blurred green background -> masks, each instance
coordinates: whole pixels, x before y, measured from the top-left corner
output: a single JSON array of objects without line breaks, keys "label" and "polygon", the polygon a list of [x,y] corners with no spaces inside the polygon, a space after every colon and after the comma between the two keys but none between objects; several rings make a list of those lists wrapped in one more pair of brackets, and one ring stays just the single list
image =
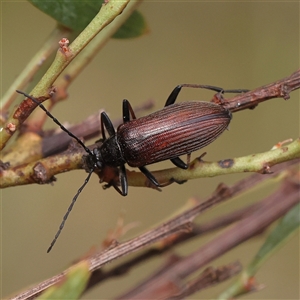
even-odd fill
[{"label": "blurred green background", "polygon": [[[240,88],[252,89],[287,76],[299,68],[299,2],[201,2],[145,1],[138,9],[144,14],[149,26],[149,34],[137,39],[125,40],[111,40],[71,86],[68,99],[55,107],[53,113],[60,121],[74,123],[79,122],[103,107],[113,120],[121,116],[121,102],[125,97],[135,106],[148,99],[155,99],[155,110],[160,109],[171,91],[179,83],[194,83],[216,85],[225,89]],[[182,185],[170,185],[160,193],[153,190],[129,187],[129,195],[124,199],[113,188],[104,192],[95,175],[79,198],[57,243],[49,255],[46,251],[73,196],[86,177],[85,171],[76,171],[59,175],[54,185],[35,185],[10,188],[1,191],[2,227],[2,296],[8,295],[60,272],[74,260],[104,239],[107,231],[114,227],[121,213],[125,211],[125,223],[140,221],[140,226],[130,231],[123,239],[128,239],[166,218],[185,203],[190,196],[197,196],[203,199],[214,191],[219,182],[231,184],[245,176],[240,174],[215,178],[194,180]],[[193,154],[193,158],[207,150],[205,159],[211,161],[266,151],[279,141],[299,137],[299,91],[292,92],[290,101],[279,99],[269,101],[254,109],[234,114],[230,127],[219,139],[205,149]],[[54,27],[56,22],[25,1],[1,1],[2,45],[2,61],[1,84],[3,93],[40,47]],[[297,236],[262,268],[257,275],[258,281],[268,286],[262,292],[248,295],[245,299],[299,299],[299,237]],[[126,276],[109,281],[85,295],[83,299],[109,299],[129,288],[160,265],[161,259],[155,259],[135,269]],[[240,246],[212,264],[216,266],[238,259],[244,264],[248,263],[264,241],[265,234]],[[259,200],[273,190],[275,186],[269,186],[263,190],[248,194],[235,201],[198,218],[199,221]],[[178,100],[208,100],[213,95],[210,91],[184,89]],[[176,253],[186,255],[213,237],[213,234],[191,242],[186,246],[177,248]],[[210,298],[227,285],[223,284],[200,294],[202,299]],[[154,170],[173,166],[169,161],[154,165],[150,169]],[[56,127],[49,121],[46,127],[51,128]]]}]

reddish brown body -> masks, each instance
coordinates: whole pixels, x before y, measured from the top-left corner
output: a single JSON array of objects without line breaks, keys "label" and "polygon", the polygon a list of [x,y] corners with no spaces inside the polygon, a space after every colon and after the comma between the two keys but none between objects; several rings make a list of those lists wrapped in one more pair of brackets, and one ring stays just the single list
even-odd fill
[{"label": "reddish brown body", "polygon": [[[119,184],[113,181],[108,183],[105,187],[113,186],[121,195],[126,196],[128,191],[128,184],[125,166],[126,163],[133,167],[138,167],[143,174],[148,178],[151,183],[157,187],[162,186],[145,166],[157,162],[170,159],[174,165],[185,170],[189,166],[181,160],[179,156],[193,152],[207,145],[213,141],[227,128],[232,116],[230,112],[222,106],[208,102],[184,102],[175,104],[176,99],[182,87],[204,88],[215,91],[221,96],[225,91],[221,88],[205,85],[184,84],[176,86],[169,96],[163,109],[146,116],[137,119],[130,104],[127,100],[123,100],[123,124],[115,131],[113,124],[105,112],[101,113],[102,144],[91,150],[76,136],[62,125],[38,100],[23,92],[19,92],[30,99],[46,112],[49,117],[84,148],[87,154],[84,158],[86,168],[89,174],[84,183],[79,189],[74,197],[52,242],[47,252],[51,250],[57,239],[73,206],[82,190],[88,182],[93,172],[97,169],[101,170],[107,166],[115,168],[119,171]],[[247,90],[229,90],[226,92],[243,92]],[[105,128],[110,137],[106,138]]]},{"label": "reddish brown body", "polygon": [[174,104],[167,106],[162,109],[147,116],[132,120],[119,126],[116,135],[117,142],[120,148],[124,161],[133,167],[139,167],[161,161],[174,158],[197,150],[207,145],[213,141],[227,128],[231,118],[231,113],[219,105],[208,102],[199,102],[185,102]]},{"label": "reddish brown body", "polygon": [[[115,131],[113,124],[105,112],[101,112],[102,143],[91,150],[76,136],[62,125],[38,100],[23,92],[17,91],[29,98],[41,108],[64,131],[77,141],[85,150],[87,154],[84,159],[88,175],[82,186],[77,191],[47,252],[51,250],[62,230],[69,214],[79,195],[89,180],[93,172],[97,169],[101,170],[107,166],[117,168],[119,175],[119,183],[109,182],[105,187],[113,186],[121,195],[126,196],[128,191],[128,184],[125,166],[126,163],[133,167],[138,167],[151,183],[157,187],[162,186],[145,166],[157,162],[170,159],[173,164],[182,169],[187,169],[188,165],[181,160],[179,156],[193,152],[207,145],[213,141],[227,128],[232,116],[230,111],[219,105],[208,102],[184,102],[175,104],[176,99],[182,87],[203,88],[218,92],[220,98],[225,91],[221,88],[207,85],[184,84],[176,86],[169,96],[163,109],[146,116],[137,119],[128,100],[123,99],[123,124]],[[244,92],[248,90],[227,90],[227,92]],[[107,139],[105,131],[110,135]],[[176,181],[170,179],[170,183]]]}]

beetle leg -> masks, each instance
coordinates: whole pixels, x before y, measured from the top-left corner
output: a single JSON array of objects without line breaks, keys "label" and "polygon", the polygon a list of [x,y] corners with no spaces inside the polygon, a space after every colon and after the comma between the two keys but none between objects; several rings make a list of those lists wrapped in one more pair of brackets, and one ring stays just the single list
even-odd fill
[{"label": "beetle leg", "polygon": [[208,85],[189,84],[182,84],[177,86],[176,86],[169,96],[165,104],[165,106],[168,106],[175,103],[176,99],[182,88],[182,87],[199,88],[207,89],[215,91],[221,93],[225,91],[222,88]]},{"label": "beetle leg", "polygon": [[148,169],[144,166],[138,168],[140,169],[140,170],[150,181],[152,183],[156,186],[159,187],[160,185],[156,179]]},{"label": "beetle leg", "polygon": [[128,193],[128,187],[127,178],[126,174],[125,165],[124,165],[119,168],[119,183],[121,187],[121,190],[114,180],[112,180],[108,183],[104,185],[103,186],[104,189],[110,188],[112,185],[118,193],[123,196],[126,196]]},{"label": "beetle leg", "polygon": [[176,100],[179,93],[180,93],[182,87],[183,86],[179,85],[175,87],[169,96],[165,104],[165,106],[168,106],[175,103]]},{"label": "beetle leg", "polygon": [[106,113],[104,112],[102,112],[101,115],[101,128],[103,139],[104,140],[106,140],[105,132],[105,128],[110,136],[114,136],[115,134],[115,130],[113,125],[110,119]]},{"label": "beetle leg", "polygon": [[187,156],[187,162],[185,163],[178,157],[171,159],[170,159],[173,164],[178,167],[182,169],[187,169],[189,165],[191,156],[191,153],[188,153]]},{"label": "beetle leg", "polygon": [[226,93],[242,93],[250,91],[246,89],[239,89],[225,90],[222,88],[214,86],[207,85],[191,84],[182,84],[177,86],[176,86],[169,96],[165,104],[165,106],[168,106],[175,103],[176,99],[182,88],[182,87],[199,88],[207,89],[215,91],[221,94]]},{"label": "beetle leg", "polygon": [[245,93],[251,91],[248,89],[234,89],[230,90],[223,90],[223,93]]},{"label": "beetle leg", "polygon": [[120,195],[125,196],[127,195],[124,195],[122,190],[114,183],[111,184],[107,184],[103,186],[104,188],[105,189],[110,187],[113,186],[114,188]]},{"label": "beetle leg", "polygon": [[113,181],[112,181],[108,183],[103,185],[104,186],[102,186],[104,190],[110,188],[110,187],[114,187],[114,188],[120,195],[124,196],[122,191],[117,184]]},{"label": "beetle leg", "polygon": [[170,160],[173,164],[179,168],[183,169],[187,169],[188,167],[188,165],[182,161],[179,157],[174,158],[170,159]]},{"label": "beetle leg", "polygon": [[[126,196],[128,192],[128,185],[126,171],[125,166],[124,164],[120,166],[119,174],[120,178],[121,194],[121,195]],[[116,190],[116,187],[115,188]]]},{"label": "beetle leg", "polygon": [[123,102],[123,122],[125,123],[130,121],[130,114],[132,119],[136,119],[136,117],[134,112],[132,108],[132,107],[127,99],[124,99]]},{"label": "beetle leg", "polygon": [[101,130],[102,136],[102,140],[106,140],[106,137],[104,128],[104,124],[103,120],[104,116],[102,116],[102,112],[100,116]]}]

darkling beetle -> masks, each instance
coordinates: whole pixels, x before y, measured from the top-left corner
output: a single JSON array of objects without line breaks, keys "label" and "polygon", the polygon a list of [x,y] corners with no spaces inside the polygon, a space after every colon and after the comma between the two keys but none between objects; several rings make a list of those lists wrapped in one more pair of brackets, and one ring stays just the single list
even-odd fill
[{"label": "darkling beetle", "polygon": [[[222,97],[223,92],[236,93],[246,92],[249,90],[225,90],[215,86],[191,84],[183,84],[175,87],[168,98],[164,108],[149,115],[137,119],[128,100],[123,100],[123,123],[115,130],[111,121],[105,112],[101,112],[101,120],[102,144],[92,150],[86,147],[82,141],[67,129],[35,98],[18,90],[17,92],[29,98],[39,106],[64,131],[77,141],[85,150],[87,154],[84,158],[88,173],[84,183],[79,189],[74,197],[52,242],[47,252],[51,250],[64,226],[65,222],[79,195],[89,180],[93,172],[97,169],[101,170],[105,166],[119,169],[119,184],[121,188],[115,183],[110,184],[122,195],[126,196],[128,192],[128,186],[125,163],[132,167],[138,167],[143,174],[157,187],[162,186],[145,166],[150,164],[169,159],[176,166],[185,170],[189,166],[178,157],[190,153],[204,147],[215,140],[228,126],[232,117],[231,112],[222,106],[214,103],[202,101],[191,101],[174,104],[182,87],[201,88],[217,91]],[[105,130],[110,136],[106,137]]]}]

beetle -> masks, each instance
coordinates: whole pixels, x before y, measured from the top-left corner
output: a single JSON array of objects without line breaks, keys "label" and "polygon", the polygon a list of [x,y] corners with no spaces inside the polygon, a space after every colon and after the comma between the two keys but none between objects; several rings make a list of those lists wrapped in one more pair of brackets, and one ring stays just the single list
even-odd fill
[{"label": "beetle", "polygon": [[[49,117],[84,148],[87,153],[83,158],[87,169],[88,175],[84,183],[79,189],[74,197],[52,242],[47,252],[51,250],[64,226],[65,222],[79,195],[96,169],[100,170],[107,166],[119,169],[119,187],[116,183],[107,184],[113,186],[122,196],[126,196],[128,192],[128,185],[125,166],[126,162],[130,167],[136,167],[157,187],[161,186],[154,176],[145,166],[154,163],[170,159],[175,166],[184,169],[188,169],[188,163],[183,162],[179,157],[202,148],[215,140],[228,126],[232,118],[232,113],[221,105],[204,101],[190,101],[179,103],[175,103],[178,95],[183,87],[203,88],[215,91],[221,95],[225,92],[236,93],[241,93],[249,90],[225,90],[215,86],[191,84],[183,84],[175,87],[169,96],[163,109],[137,119],[128,100],[123,99],[123,123],[115,130],[111,120],[105,112],[101,113],[102,144],[91,150],[77,137],[67,129],[35,98],[18,90],[17,92],[29,98],[45,111]],[[109,136],[105,137],[107,132]]]}]

